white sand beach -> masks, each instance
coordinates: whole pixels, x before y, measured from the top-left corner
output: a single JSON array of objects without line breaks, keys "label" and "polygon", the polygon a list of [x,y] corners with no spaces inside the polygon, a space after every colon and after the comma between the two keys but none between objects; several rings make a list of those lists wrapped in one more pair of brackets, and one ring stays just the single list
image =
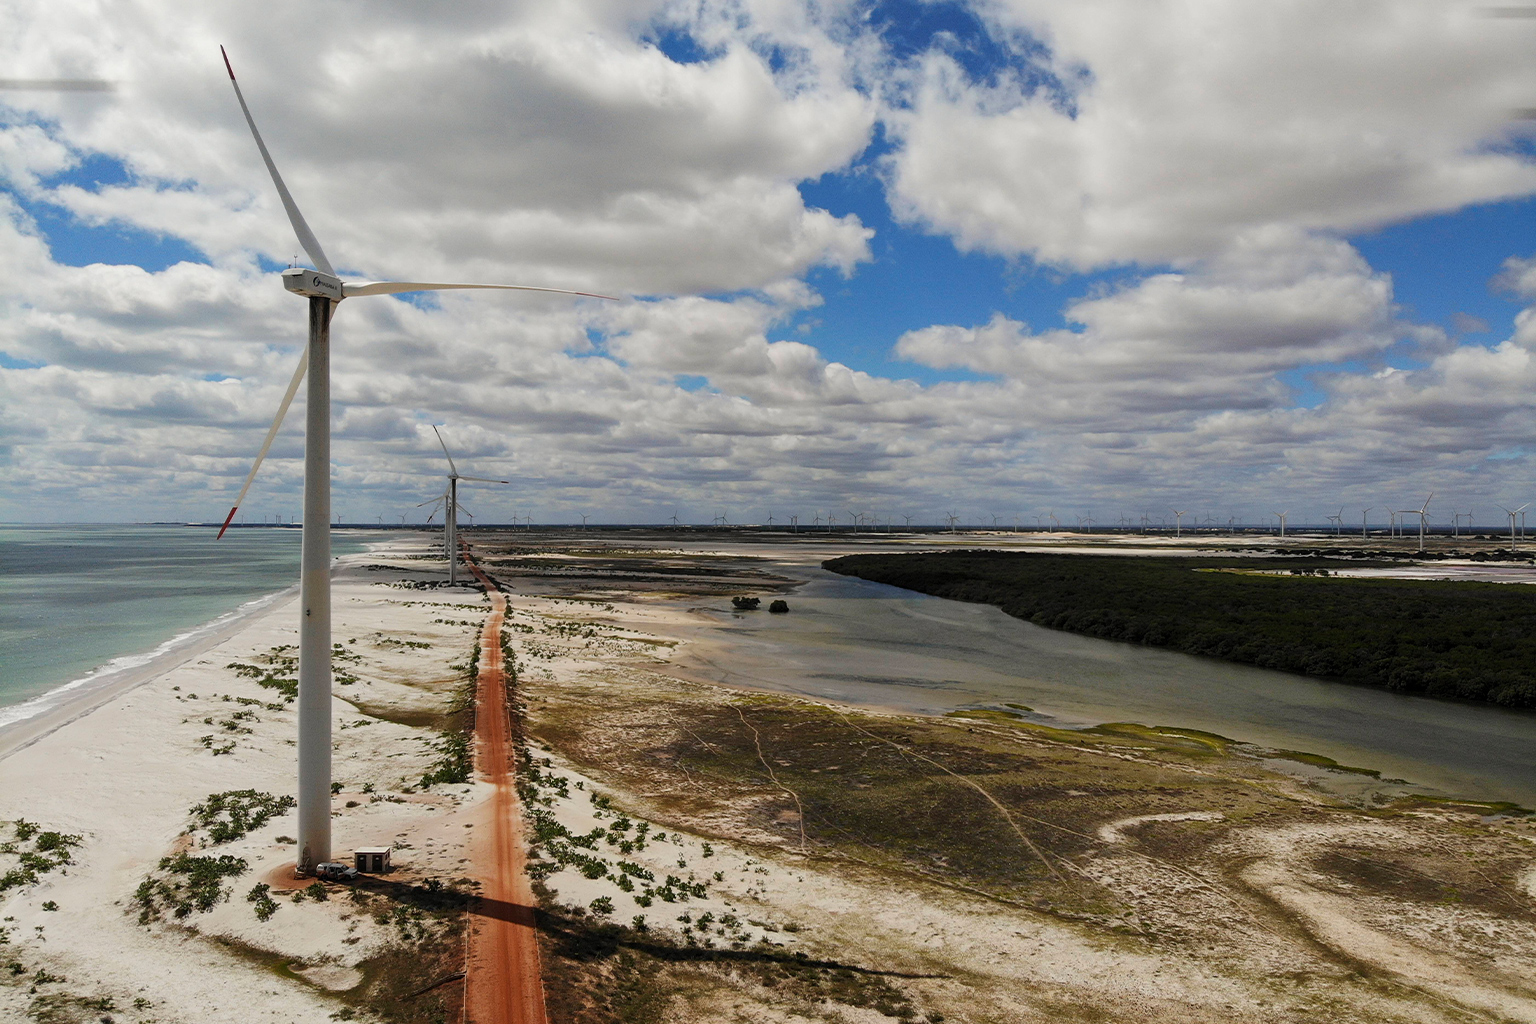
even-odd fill
[{"label": "white sand beach", "polygon": [[[148,665],[124,680],[0,736],[0,821],[25,820],[81,839],[70,864],[0,895],[9,940],[0,957],[25,969],[0,987],[0,1018],[23,1019],[40,994],[68,999],[108,999],[131,1020],[227,1021],[320,1019],[339,1008],[324,992],[356,980],[354,968],[387,940],[389,931],[366,914],[321,903],[284,904],[267,922],[257,920],[244,894],[293,860],[292,847],[277,840],[295,828],[291,809],[243,837],[207,851],[246,859],[250,868],[227,883],[234,895],[208,913],[140,925],[133,892],[164,856],[183,849],[201,852],[207,835],[188,836],[190,808],[217,792],[250,789],[280,795],[293,790],[295,715],[279,693],[225,667],[236,662],[256,664],[297,637],[296,595],[289,595],[176,656],[174,665]],[[404,794],[433,760],[432,733],[357,711],[359,705],[394,714],[438,713],[458,674],[449,663],[467,661],[486,605],[478,591],[407,591],[376,582],[362,566],[378,560],[377,554],[344,559],[335,574],[335,640],[341,649],[333,724],[337,856],[359,845],[394,845],[398,879],[463,876],[468,814],[477,797],[472,784]],[[217,935],[298,965],[330,968],[307,976],[315,984],[295,984],[272,975],[259,955],[210,940]],[[43,985],[25,984],[40,971],[68,980]],[[14,838],[0,825],[0,841]]]}]

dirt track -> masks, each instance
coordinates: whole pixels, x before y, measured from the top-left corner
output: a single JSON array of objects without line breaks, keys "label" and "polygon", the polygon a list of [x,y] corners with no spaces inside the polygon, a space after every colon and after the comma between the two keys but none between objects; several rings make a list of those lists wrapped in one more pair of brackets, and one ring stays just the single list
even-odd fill
[{"label": "dirt track", "polygon": [[533,897],[524,866],[520,808],[513,777],[513,750],[500,636],[507,603],[504,596],[466,554],[467,565],[485,587],[494,607],[482,631],[476,704],[477,768],[482,777],[496,788],[479,823],[473,861],[482,890],[469,940],[466,982],[466,1019],[473,1024],[546,1024],[546,1015],[536,935]]}]

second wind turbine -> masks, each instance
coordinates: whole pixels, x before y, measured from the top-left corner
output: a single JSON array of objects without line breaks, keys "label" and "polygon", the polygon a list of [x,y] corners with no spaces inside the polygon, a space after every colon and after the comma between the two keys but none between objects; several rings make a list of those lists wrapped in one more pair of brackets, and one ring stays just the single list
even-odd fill
[{"label": "second wind turbine", "polygon": [[458,545],[457,538],[457,513],[459,509],[457,493],[459,480],[489,483],[507,484],[511,481],[460,475],[435,423],[433,429],[449,465],[448,484],[444,497],[445,507],[445,548],[448,561],[450,587],[457,584]]},{"label": "second wind turbine", "polygon": [[290,268],[281,273],[285,289],[308,300],[308,345],[248,477],[218,536],[227,529],[266,455],[304,376],[308,373],[300,595],[301,608],[297,705],[298,725],[298,857],[296,867],[300,874],[313,874],[316,865],[331,860],[331,718],[330,487],[330,320],[336,305],[345,298],[450,289],[488,289],[540,292],[613,299],[593,293],[534,286],[412,282],[342,282],[286,187],[258,131],[223,47],[221,53],[239,104],[299,242],[316,269]]}]

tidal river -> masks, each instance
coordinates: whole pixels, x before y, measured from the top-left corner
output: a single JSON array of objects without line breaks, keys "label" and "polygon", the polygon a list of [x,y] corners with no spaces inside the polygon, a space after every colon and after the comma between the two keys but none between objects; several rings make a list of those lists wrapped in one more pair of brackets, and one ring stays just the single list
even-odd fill
[{"label": "tidal river", "polygon": [[679,666],[728,684],[937,715],[963,707],[1025,705],[1044,720],[1068,726],[1118,721],[1199,729],[1267,747],[1318,754],[1461,798],[1514,801],[1536,809],[1536,714],[1456,704],[1323,681],[1045,629],[1008,616],[992,607],[955,602],[826,572],[817,566],[785,560],[772,568],[804,582],[789,598],[791,614],[708,612],[716,622],[693,635],[707,642],[687,647]]}]

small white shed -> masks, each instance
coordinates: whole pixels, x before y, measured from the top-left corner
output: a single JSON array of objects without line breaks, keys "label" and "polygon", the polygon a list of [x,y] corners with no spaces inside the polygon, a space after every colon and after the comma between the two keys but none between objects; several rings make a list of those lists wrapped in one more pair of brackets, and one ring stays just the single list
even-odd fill
[{"label": "small white shed", "polygon": [[391,862],[390,858],[392,847],[364,847],[355,849],[355,869],[361,873],[381,873],[388,872],[391,868]]}]

